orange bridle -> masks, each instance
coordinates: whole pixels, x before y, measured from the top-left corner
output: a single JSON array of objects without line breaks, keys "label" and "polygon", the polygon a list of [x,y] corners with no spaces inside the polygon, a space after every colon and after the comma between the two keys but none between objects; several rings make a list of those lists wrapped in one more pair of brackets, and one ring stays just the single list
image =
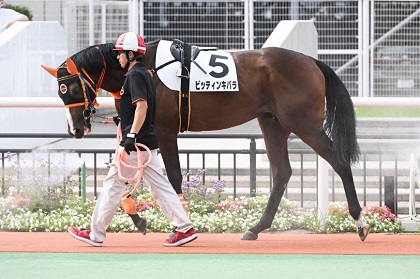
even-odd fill
[{"label": "orange bridle", "polygon": [[[85,117],[89,117],[91,113],[95,113],[95,108],[99,105],[96,101],[96,96],[100,89],[101,85],[103,81],[106,70],[106,63],[105,59],[102,54],[103,60],[104,68],[103,68],[96,84],[84,68],[82,68],[80,73],[72,60],[68,58],[66,61],[66,66],[62,66],[57,69],[66,68],[70,74],[56,79],[58,82],[67,80],[73,78],[78,78],[80,82],[83,93],[84,98],[83,102],[65,104],[65,107],[68,108],[80,106],[85,106],[85,111],[89,111],[89,115],[84,115]],[[93,93],[93,100],[91,97],[89,90]]]}]

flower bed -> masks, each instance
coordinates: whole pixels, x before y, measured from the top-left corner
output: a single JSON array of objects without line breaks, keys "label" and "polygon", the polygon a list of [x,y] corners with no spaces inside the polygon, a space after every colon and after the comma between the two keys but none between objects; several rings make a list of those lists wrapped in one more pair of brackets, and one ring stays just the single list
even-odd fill
[{"label": "flower bed", "polygon": [[[69,200],[61,208],[50,211],[45,211],[41,209],[30,211],[25,204],[18,202],[23,198],[19,196],[15,198],[0,198],[0,230],[17,231],[44,231],[59,232],[66,231],[69,226],[75,226],[83,228],[89,228],[91,215],[96,201],[88,199],[84,204],[80,198]],[[227,233],[244,232],[258,222],[268,201],[268,196],[260,196],[256,197],[244,197],[236,199],[228,198],[216,204],[212,204],[208,202],[190,202],[188,206],[189,216],[198,232]],[[293,229],[305,229],[314,232],[319,232],[319,224],[314,210],[306,210],[299,208],[292,202],[283,198],[269,231],[283,231]],[[402,222],[397,218],[385,207],[367,207],[362,209],[366,223],[371,224],[371,232],[382,232],[395,233],[402,232]],[[172,227],[151,198],[150,194],[145,194],[138,197],[138,200],[142,200],[140,216],[148,220],[148,232],[170,232]],[[330,207],[330,214],[326,222],[327,233],[355,232],[356,228],[353,219],[349,216],[346,204],[333,203]],[[117,232],[133,232],[137,231],[128,215],[122,209],[116,212],[108,231]]]}]

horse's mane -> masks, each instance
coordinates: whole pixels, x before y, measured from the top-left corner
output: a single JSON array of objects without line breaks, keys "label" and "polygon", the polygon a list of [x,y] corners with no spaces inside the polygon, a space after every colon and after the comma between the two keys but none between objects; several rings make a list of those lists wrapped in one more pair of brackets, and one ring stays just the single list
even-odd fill
[{"label": "horse's mane", "polygon": [[113,50],[115,47],[113,43],[106,43],[104,44],[94,45],[84,49],[78,52],[70,57],[75,63],[79,69],[83,68],[89,73],[99,73],[103,68],[103,60],[105,60],[107,67],[112,67],[118,64],[117,55],[116,51]]},{"label": "horse's mane", "polygon": [[[103,68],[103,59],[105,59],[107,67],[111,68],[112,67],[119,64],[117,57],[117,52],[114,50],[115,46],[113,43],[104,43],[106,44],[101,44],[90,46],[74,54],[69,58],[75,63],[80,71],[82,67],[89,73],[100,73]],[[148,49],[156,48],[160,40],[154,40],[146,44],[146,53]]]},{"label": "horse's mane", "polygon": [[157,46],[161,39],[159,39],[146,43],[146,52],[148,47]]}]

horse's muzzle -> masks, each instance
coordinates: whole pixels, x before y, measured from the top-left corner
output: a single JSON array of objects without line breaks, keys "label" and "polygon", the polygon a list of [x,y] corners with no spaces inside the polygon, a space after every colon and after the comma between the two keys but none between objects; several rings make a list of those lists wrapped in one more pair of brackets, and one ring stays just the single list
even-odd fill
[{"label": "horse's muzzle", "polygon": [[68,131],[69,135],[70,135],[77,139],[83,138],[83,137],[91,132],[91,126],[90,119],[85,119],[87,120],[83,121],[83,126],[75,127],[72,125],[68,125]]},{"label": "horse's muzzle", "polygon": [[85,126],[83,130],[81,129],[77,129],[77,128],[73,130],[72,131],[68,130],[69,135],[70,135],[77,139],[83,138],[83,137],[91,132],[91,130],[87,127]]}]

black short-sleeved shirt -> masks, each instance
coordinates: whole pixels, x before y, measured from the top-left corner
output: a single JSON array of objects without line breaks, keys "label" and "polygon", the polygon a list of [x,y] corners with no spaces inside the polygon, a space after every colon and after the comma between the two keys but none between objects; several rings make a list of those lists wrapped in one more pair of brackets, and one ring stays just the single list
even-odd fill
[{"label": "black short-sleeved shirt", "polygon": [[121,125],[123,134],[122,143],[125,141],[127,133],[129,133],[134,120],[136,106],[135,102],[141,99],[146,100],[148,107],[145,120],[141,128],[136,137],[136,142],[144,144],[151,150],[158,148],[158,143],[154,128],[154,122],[156,106],[156,94],[152,78],[147,70],[141,62],[137,62],[126,75],[126,78],[121,91],[120,108]]}]

